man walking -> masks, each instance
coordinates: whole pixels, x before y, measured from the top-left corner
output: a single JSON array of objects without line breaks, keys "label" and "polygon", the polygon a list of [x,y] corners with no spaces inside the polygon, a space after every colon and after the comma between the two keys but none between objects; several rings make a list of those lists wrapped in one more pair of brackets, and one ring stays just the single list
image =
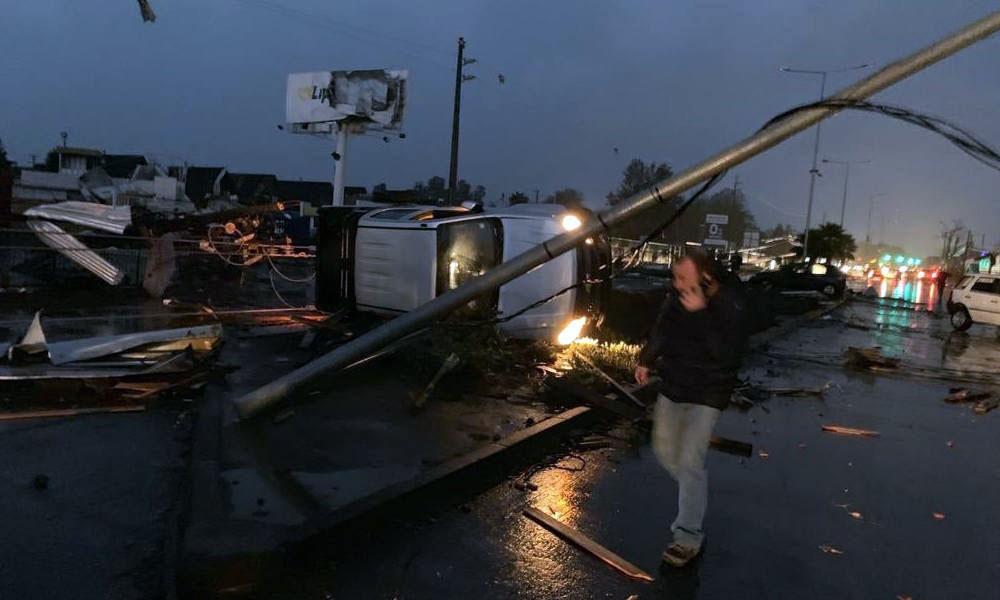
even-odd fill
[{"label": "man walking", "polygon": [[647,383],[653,369],[662,377],[654,413],[652,445],[658,460],[678,483],[678,513],[671,527],[674,539],[663,554],[663,562],[681,568],[700,553],[703,540],[702,524],[707,504],[707,476],[705,461],[711,434],[721,411],[725,409],[735,386],[746,343],[749,322],[745,300],[738,281],[724,282],[721,268],[704,254],[699,252],[684,257],[673,268],[673,289],[669,292],[647,342],[640,355],[634,378],[641,384]]}]

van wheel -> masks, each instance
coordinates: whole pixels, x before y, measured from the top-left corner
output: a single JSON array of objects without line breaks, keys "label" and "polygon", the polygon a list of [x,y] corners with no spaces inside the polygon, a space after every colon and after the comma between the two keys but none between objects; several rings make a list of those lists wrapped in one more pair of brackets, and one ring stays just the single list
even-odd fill
[{"label": "van wheel", "polygon": [[966,331],[972,326],[973,322],[969,313],[965,307],[958,307],[952,314],[950,319],[952,327],[957,331]]},{"label": "van wheel", "polygon": [[832,284],[827,284],[821,289],[821,293],[826,296],[831,298],[837,296],[837,288]]}]

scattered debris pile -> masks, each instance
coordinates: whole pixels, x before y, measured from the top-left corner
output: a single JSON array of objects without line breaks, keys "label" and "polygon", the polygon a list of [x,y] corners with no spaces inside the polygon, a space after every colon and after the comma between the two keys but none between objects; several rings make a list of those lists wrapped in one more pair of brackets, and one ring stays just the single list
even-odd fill
[{"label": "scattered debris pile", "polygon": [[1000,404],[1000,399],[991,392],[971,390],[967,388],[960,387],[949,389],[949,394],[943,399],[947,403],[955,404],[962,403],[971,404],[973,412],[977,414],[985,414],[997,408]]},{"label": "scattered debris pile", "polygon": [[151,402],[176,392],[200,388],[209,379],[211,360],[221,343],[222,330],[220,324],[215,324],[56,341],[49,341],[42,327],[40,313],[36,313],[24,336],[16,342],[0,344],[0,406],[9,412],[0,414],[0,419],[66,416],[96,412],[123,412],[143,409]]}]

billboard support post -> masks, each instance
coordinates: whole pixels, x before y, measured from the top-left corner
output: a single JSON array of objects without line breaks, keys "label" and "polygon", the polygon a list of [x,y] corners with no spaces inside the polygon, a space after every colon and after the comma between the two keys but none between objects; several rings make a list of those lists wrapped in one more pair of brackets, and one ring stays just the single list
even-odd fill
[{"label": "billboard support post", "polygon": [[346,154],[349,131],[348,124],[342,121],[337,123],[336,144],[336,150],[333,157],[334,159],[335,167],[333,186],[333,206],[344,206],[344,193],[346,162]]}]

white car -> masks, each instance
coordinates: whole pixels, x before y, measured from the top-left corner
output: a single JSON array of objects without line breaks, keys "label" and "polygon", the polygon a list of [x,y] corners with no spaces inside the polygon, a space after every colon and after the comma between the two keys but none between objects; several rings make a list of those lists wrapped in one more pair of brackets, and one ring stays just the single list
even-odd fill
[{"label": "white car", "polygon": [[968,330],[975,323],[1000,326],[1000,275],[990,274],[968,274],[952,289],[947,305],[948,312],[951,316],[951,323],[954,329],[960,331]]},{"label": "white car", "polygon": [[[581,217],[556,204],[525,204],[489,211],[473,208],[406,205],[383,208],[328,207],[321,209],[317,253],[317,306],[325,311],[345,307],[391,317],[413,309],[562,232],[581,226]],[[608,282],[585,283],[604,280],[610,261],[610,248],[605,239],[593,239],[498,288],[491,296],[471,302],[465,312],[497,317],[500,330],[514,338],[539,339],[565,344],[571,342],[600,320]],[[578,284],[582,284],[545,303],[520,312],[536,302]]]}]

